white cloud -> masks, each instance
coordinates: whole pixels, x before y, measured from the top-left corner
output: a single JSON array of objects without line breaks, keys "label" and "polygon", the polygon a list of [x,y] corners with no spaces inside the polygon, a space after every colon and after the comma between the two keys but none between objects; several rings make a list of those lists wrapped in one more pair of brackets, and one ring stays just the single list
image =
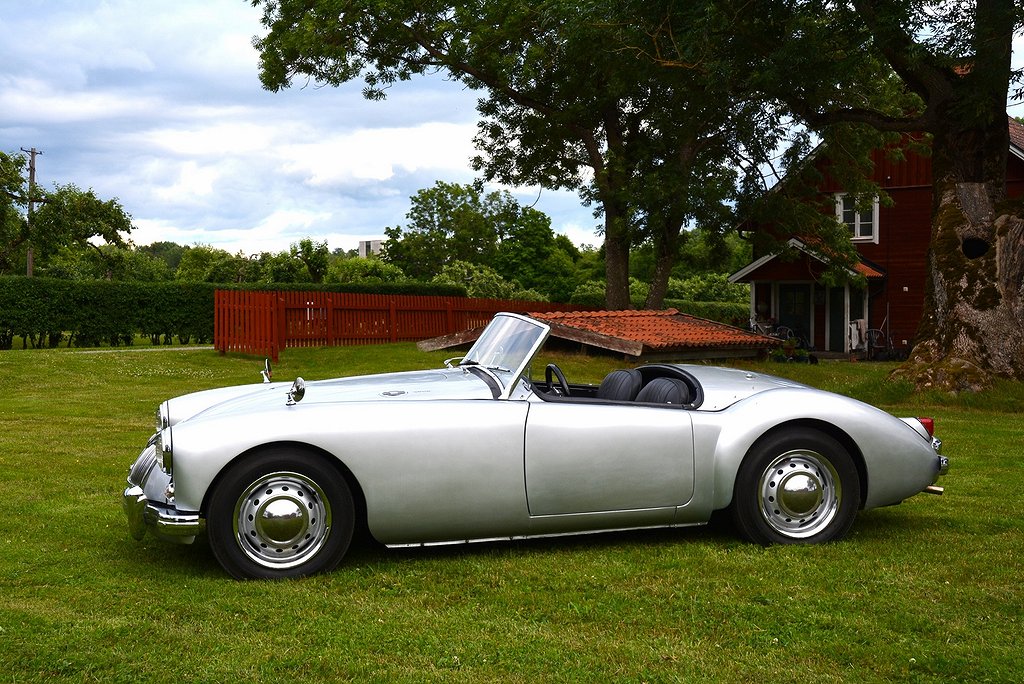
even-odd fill
[{"label": "white cloud", "polygon": [[474,126],[434,122],[408,128],[361,129],[320,141],[285,146],[284,155],[289,161],[284,162],[284,171],[299,174],[312,186],[327,186],[355,181],[383,181],[391,179],[400,171],[411,173],[426,171],[438,172],[440,178],[448,173],[464,171],[473,152],[472,141]]},{"label": "white cloud", "polygon": [[[171,4],[129,0],[50,0],[4,5],[4,41],[0,41],[0,148],[11,153],[28,146],[45,151],[38,161],[38,180],[44,185],[73,183],[120,200],[137,227],[132,236],[137,245],[160,240],[210,244],[236,252],[281,251],[304,236],[327,241],[331,248],[353,249],[360,239],[382,238],[384,228],[404,223],[411,195],[437,181],[468,182],[475,176],[469,165],[476,119],[474,93],[437,75],[398,84],[383,103],[363,100],[358,82],[333,89],[301,84],[277,94],[261,89],[251,36],[261,33],[260,10],[243,1],[180,0]],[[570,193],[543,192],[537,208],[550,214],[555,229],[586,235],[590,215]],[[537,199],[537,190],[514,191],[528,205]]]},{"label": "white cloud", "polygon": [[188,161],[180,165],[176,181],[170,186],[154,188],[154,193],[157,198],[167,201],[180,201],[192,198],[202,198],[209,195],[213,192],[214,184],[220,175],[217,169],[209,167],[200,167],[195,161]]}]

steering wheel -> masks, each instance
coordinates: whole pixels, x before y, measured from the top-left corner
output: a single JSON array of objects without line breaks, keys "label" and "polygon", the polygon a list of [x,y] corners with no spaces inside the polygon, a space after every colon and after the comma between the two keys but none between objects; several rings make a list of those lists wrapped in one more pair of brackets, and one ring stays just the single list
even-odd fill
[{"label": "steering wheel", "polygon": [[549,388],[553,388],[553,377],[558,379],[558,392],[563,396],[570,396],[569,386],[563,373],[559,367],[555,364],[551,363],[546,366],[545,373],[545,380]]}]

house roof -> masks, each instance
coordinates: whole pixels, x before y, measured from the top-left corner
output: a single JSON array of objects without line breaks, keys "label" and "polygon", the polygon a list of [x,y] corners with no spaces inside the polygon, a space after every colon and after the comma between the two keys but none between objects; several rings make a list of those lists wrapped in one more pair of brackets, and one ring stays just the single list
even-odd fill
[{"label": "house roof", "polygon": [[1009,132],[1011,147],[1010,152],[1024,160],[1024,124],[1018,121],[1012,117],[1008,117],[1009,121]]},{"label": "house roof", "polygon": [[[739,271],[729,276],[730,282],[745,282],[749,280],[751,275],[759,269],[780,256],[782,253],[772,253],[764,256],[754,261]],[[847,270],[853,275],[860,275],[869,279],[878,279],[885,278],[886,274],[883,269],[865,258],[861,257],[857,264]],[[799,250],[808,256],[824,264],[826,260],[823,256],[809,248],[807,244],[797,238],[793,238],[788,241],[788,245]]]},{"label": "house roof", "polygon": [[550,324],[554,336],[638,356],[653,353],[682,353],[687,356],[700,356],[731,355],[737,352],[767,349],[778,345],[778,340],[746,331],[736,327],[681,313],[675,309],[660,310],[642,310],[534,313],[529,315]]}]

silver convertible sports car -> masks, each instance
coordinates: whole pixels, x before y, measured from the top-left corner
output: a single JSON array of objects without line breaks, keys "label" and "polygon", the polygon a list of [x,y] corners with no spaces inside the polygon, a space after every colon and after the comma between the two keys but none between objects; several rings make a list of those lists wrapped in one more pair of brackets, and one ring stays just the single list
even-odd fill
[{"label": "silver convertible sports car", "polygon": [[330,570],[342,560],[358,525],[383,544],[397,546],[704,524],[715,511],[729,510],[741,535],[759,543],[820,543],[841,538],[850,528],[858,511],[896,504],[920,492],[942,493],[933,483],[948,469],[930,419],[896,418],[864,403],[770,376],[716,367],[655,364],[614,371],[598,385],[569,384],[558,366],[547,364],[543,378],[530,379],[529,366],[550,332],[546,324],[520,315],[498,314],[459,363],[441,369],[293,383],[269,383],[214,389],[170,399],[159,407],[157,430],[130,470],[123,503],[132,536],[142,539],[147,529],[162,539],[188,543],[204,531],[215,556],[229,574],[239,578],[292,577]]}]

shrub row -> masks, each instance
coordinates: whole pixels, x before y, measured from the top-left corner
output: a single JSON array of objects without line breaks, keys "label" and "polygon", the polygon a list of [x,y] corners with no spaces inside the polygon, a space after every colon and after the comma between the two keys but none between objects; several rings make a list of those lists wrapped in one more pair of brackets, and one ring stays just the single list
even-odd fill
[{"label": "shrub row", "polygon": [[465,296],[465,288],[417,283],[389,283],[370,285],[342,285],[312,286],[308,284],[270,285],[259,287],[172,282],[153,283],[91,281],[74,281],[8,276],[0,278],[0,349],[10,349],[15,336],[21,336],[27,345],[55,347],[66,338],[68,345],[86,346],[131,344],[137,333],[150,337],[154,343],[169,342],[174,335],[182,342],[207,342],[212,340],[214,321],[214,293],[216,289],[311,290],[371,294],[392,294]]}]

